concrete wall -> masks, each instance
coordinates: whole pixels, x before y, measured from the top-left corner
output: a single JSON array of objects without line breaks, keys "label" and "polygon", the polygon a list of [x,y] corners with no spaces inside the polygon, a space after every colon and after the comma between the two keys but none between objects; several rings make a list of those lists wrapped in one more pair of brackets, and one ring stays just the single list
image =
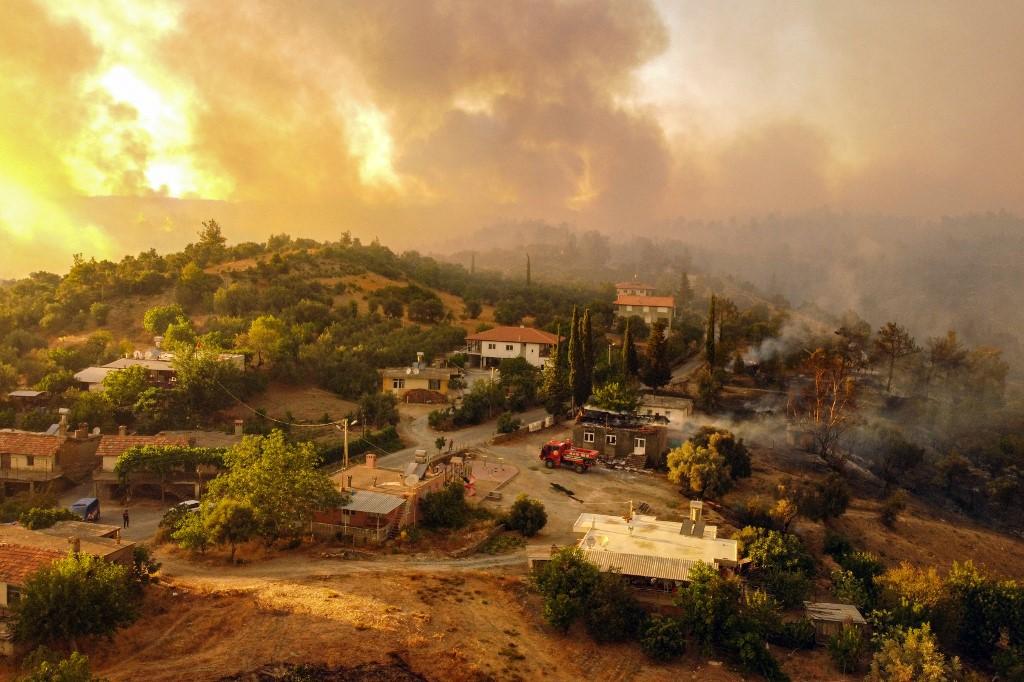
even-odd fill
[{"label": "concrete wall", "polygon": [[[523,357],[533,366],[542,367],[554,348],[547,344],[512,342],[488,341],[478,342],[474,341],[470,343],[474,352],[479,352],[481,356],[481,366],[497,366],[501,359],[507,359],[519,357]],[[543,358],[541,353],[543,346],[547,346],[549,355]]]},{"label": "concrete wall", "polygon": [[[653,426],[636,429],[609,427],[598,424],[578,423],[573,426],[573,443],[580,447],[597,450],[603,458],[616,459],[625,459],[633,455],[636,449],[636,439],[641,438],[644,442],[643,449],[647,459],[647,465],[653,467],[660,466],[663,461],[668,442],[667,429]],[[609,436],[614,438],[614,444],[609,443]],[[587,439],[592,435],[592,440]]]},{"label": "concrete wall", "polygon": [[[407,392],[411,390],[430,390],[447,397],[449,390],[449,379],[438,379],[438,387],[432,387],[428,378],[422,376],[412,375],[408,375],[400,378],[390,377],[382,377],[382,392],[387,393],[392,393],[400,399],[404,397]],[[399,379],[404,382],[404,388],[394,388],[394,382]]]},{"label": "concrete wall", "polygon": [[650,324],[659,319],[665,320],[670,327],[674,316],[674,308],[661,306],[621,305],[615,305],[615,311],[617,316],[626,317],[637,316],[643,319],[645,323]]}]

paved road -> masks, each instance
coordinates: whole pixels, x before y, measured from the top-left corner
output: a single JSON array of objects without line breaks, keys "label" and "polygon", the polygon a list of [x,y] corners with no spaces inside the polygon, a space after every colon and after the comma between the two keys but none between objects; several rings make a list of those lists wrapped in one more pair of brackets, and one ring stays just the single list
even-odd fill
[{"label": "paved road", "polygon": [[[413,461],[416,449],[423,449],[436,452],[434,441],[441,435],[454,441],[453,450],[486,445],[496,433],[496,418],[480,424],[455,431],[437,432],[430,428],[428,422],[428,414],[434,408],[430,406],[414,405],[401,405],[400,410],[402,418],[397,428],[403,440],[412,445],[404,449],[377,459],[380,465],[392,468],[400,468]],[[544,419],[548,415],[543,408],[536,408],[516,416],[525,423]]]}]

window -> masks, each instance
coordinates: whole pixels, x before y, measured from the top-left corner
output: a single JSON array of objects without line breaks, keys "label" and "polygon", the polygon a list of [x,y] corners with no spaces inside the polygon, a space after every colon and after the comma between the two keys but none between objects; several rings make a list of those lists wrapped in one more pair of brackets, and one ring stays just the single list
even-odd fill
[{"label": "window", "polygon": [[439,391],[441,388],[441,379],[428,379],[428,390]]},{"label": "window", "polygon": [[7,585],[6,596],[7,605],[10,606],[20,601],[21,597],[21,593],[20,589],[16,587],[11,585]]},{"label": "window", "polygon": [[595,443],[595,436],[594,432],[584,432],[583,439],[585,443]]},{"label": "window", "polygon": [[494,343],[488,343],[488,346],[487,346],[489,350],[495,350],[496,348],[496,344]]},{"label": "window", "polygon": [[658,307],[658,312],[661,313],[666,313],[668,312],[668,308],[666,307]]},{"label": "window", "polygon": [[633,308],[633,306],[631,305],[627,305],[626,308],[627,312],[632,312]]},{"label": "window", "polygon": [[26,456],[26,466],[29,467],[33,467],[34,465],[34,456]]},{"label": "window", "polygon": [[648,306],[643,306],[643,312],[648,313],[646,312],[650,312],[650,307]]},{"label": "window", "polygon": [[507,351],[513,351],[514,349],[514,345],[512,344],[506,344],[505,349]]},{"label": "window", "polygon": [[646,454],[646,439],[638,437],[634,439],[634,454]]},{"label": "window", "polygon": [[606,444],[614,447],[617,443],[617,435],[613,434],[606,434]]},{"label": "window", "polygon": [[393,389],[405,389],[405,378],[394,378],[392,384]]}]

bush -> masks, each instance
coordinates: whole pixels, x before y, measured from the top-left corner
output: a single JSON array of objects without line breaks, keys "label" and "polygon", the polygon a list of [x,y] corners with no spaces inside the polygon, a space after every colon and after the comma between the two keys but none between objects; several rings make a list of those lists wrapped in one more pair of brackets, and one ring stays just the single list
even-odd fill
[{"label": "bush", "polygon": [[844,674],[853,672],[857,669],[864,647],[863,637],[860,629],[853,627],[844,627],[840,632],[830,638],[827,645],[828,652],[836,668]]},{"label": "bush", "polygon": [[634,597],[630,589],[617,573],[602,573],[584,616],[584,620],[588,633],[596,642],[619,642],[635,639],[640,633],[646,619],[646,613]]},{"label": "bush", "polygon": [[16,521],[26,512],[34,508],[46,509],[55,507],[57,503],[56,497],[47,493],[22,493],[0,501],[0,523],[8,523]]},{"label": "bush", "polygon": [[794,501],[797,505],[801,515],[813,521],[825,521],[842,516],[848,508],[851,496],[849,488],[843,477],[836,473],[831,473],[823,483],[816,483],[799,487],[794,496]]},{"label": "bush", "polygon": [[900,491],[896,491],[885,500],[881,506],[879,513],[879,518],[883,525],[889,528],[894,528],[899,516],[906,508],[906,502],[904,494]]},{"label": "bush", "polygon": [[522,494],[514,502],[505,520],[505,525],[510,529],[519,531],[524,537],[533,537],[546,525],[547,515],[543,504],[539,501]]},{"label": "bush", "polygon": [[823,549],[824,553],[832,557],[838,564],[844,557],[853,552],[853,547],[849,540],[841,534],[828,529],[825,533]]},{"label": "bush", "polygon": [[68,510],[60,508],[40,508],[36,507],[23,512],[18,519],[20,524],[31,530],[36,530],[50,528],[59,521],[68,520],[81,520],[80,516]]},{"label": "bush", "polygon": [[750,477],[752,472],[749,450],[741,439],[737,439],[733,433],[727,430],[705,425],[690,439],[697,447],[708,447],[712,445],[712,437],[716,437],[714,447],[724,458],[730,469],[730,474],[733,479]]},{"label": "bush", "polygon": [[812,649],[815,645],[816,632],[814,625],[805,618],[794,621],[782,622],[776,632],[769,636],[769,641],[779,646],[790,649]]},{"label": "bush", "polygon": [[685,644],[684,633],[679,621],[670,617],[655,615],[648,620],[643,630],[640,641],[642,651],[653,660],[661,662],[667,662],[681,657],[685,652]]},{"label": "bush", "polygon": [[942,682],[959,678],[962,671],[959,660],[955,657],[950,661],[939,651],[935,638],[931,632],[930,626],[926,623],[919,628],[899,630],[890,637],[884,640],[880,649],[875,653],[867,679],[876,682],[902,681],[925,682]]},{"label": "bush", "polygon": [[783,682],[789,679],[782,671],[777,662],[768,649],[762,636],[754,631],[745,631],[735,636],[729,644],[737,661],[743,669],[760,675],[771,682]]},{"label": "bush", "polygon": [[780,604],[785,609],[798,608],[808,597],[812,588],[811,580],[804,573],[779,570],[767,571],[758,580],[764,587]]},{"label": "bush", "polygon": [[497,431],[503,434],[512,433],[518,430],[522,424],[521,420],[515,417],[513,413],[509,412],[504,412],[499,417],[497,423]]},{"label": "bush", "polygon": [[720,575],[714,567],[699,561],[691,568],[689,576],[690,582],[678,589],[674,602],[682,611],[680,621],[689,633],[693,634],[706,650],[729,641],[734,634],[732,630],[739,612],[739,602],[741,591],[741,586],[737,578],[726,578]]},{"label": "bush", "polygon": [[799,537],[793,534],[772,530],[744,528],[741,532],[740,537],[744,544],[744,552],[758,569],[766,571],[791,571],[809,574],[814,571],[814,559],[807,551]]},{"label": "bush", "polygon": [[463,484],[458,481],[453,481],[439,491],[426,494],[420,502],[421,522],[427,528],[439,528],[456,529],[464,527],[469,521],[469,507],[465,500],[465,492]]},{"label": "bush", "polygon": [[18,682],[99,682],[99,679],[92,676],[87,657],[77,651],[73,651],[68,658],[63,659],[55,652],[45,647],[38,647],[22,661],[22,668],[25,674],[18,678]]},{"label": "bush", "polygon": [[831,579],[835,596],[840,603],[852,604],[864,611],[872,602],[864,582],[860,580],[849,570],[839,569],[832,572]]}]

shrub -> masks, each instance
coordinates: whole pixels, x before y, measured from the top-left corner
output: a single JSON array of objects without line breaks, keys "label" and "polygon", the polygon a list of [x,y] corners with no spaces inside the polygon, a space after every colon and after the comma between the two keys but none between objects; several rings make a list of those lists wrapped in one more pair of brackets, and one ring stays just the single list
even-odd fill
[{"label": "shrub", "polygon": [[871,600],[864,582],[860,580],[849,570],[839,569],[832,572],[831,577],[833,585],[833,592],[840,603],[852,604],[863,610],[870,605]]},{"label": "shrub", "polygon": [[734,637],[730,644],[737,661],[743,669],[760,675],[771,682],[783,682],[789,679],[782,671],[777,662],[768,649],[762,636],[754,631],[745,631]]},{"label": "shrub", "polygon": [[192,551],[204,552],[210,543],[210,538],[200,513],[191,512],[183,515],[174,531],[169,536],[183,548]]},{"label": "shrub", "polygon": [[588,632],[596,642],[616,642],[636,639],[646,619],[646,613],[634,597],[630,589],[617,573],[602,573],[584,616],[584,621]]},{"label": "shrub", "polygon": [[733,634],[732,629],[739,611],[739,602],[741,587],[738,579],[722,577],[714,567],[699,561],[691,568],[689,576],[690,582],[678,589],[674,602],[683,611],[680,621],[689,633],[693,634],[706,650],[710,650],[713,646],[727,642]]},{"label": "shrub", "polygon": [[926,623],[919,628],[900,630],[884,640],[880,649],[873,657],[869,674],[867,679],[876,682],[943,682],[958,678],[961,672],[960,661],[955,657],[950,661],[939,651],[935,638],[931,632],[930,626]]},{"label": "shrub", "polygon": [[81,520],[80,516],[68,510],[60,508],[40,508],[36,507],[25,511],[19,516],[19,523],[27,528],[31,530],[36,530],[50,528],[59,521],[68,520]]},{"label": "shrub", "polygon": [[712,438],[717,436],[714,441],[714,447],[718,453],[722,455],[730,469],[730,474],[733,479],[750,477],[752,472],[750,453],[742,439],[737,439],[733,433],[727,430],[705,425],[690,439],[697,447],[708,447],[712,445]]},{"label": "shrub", "polygon": [[815,645],[816,632],[813,624],[806,618],[794,621],[783,622],[777,630],[768,638],[770,642],[779,646],[791,649],[812,649]]},{"label": "shrub", "polygon": [[825,521],[842,516],[848,508],[851,496],[849,488],[842,476],[833,472],[826,479],[823,483],[816,483],[799,487],[795,492],[794,501],[797,505],[802,516],[814,521]]},{"label": "shrub", "polygon": [[843,627],[841,631],[831,637],[828,641],[827,648],[830,656],[837,669],[844,674],[853,672],[857,669],[864,647],[863,637],[860,629],[853,627]]},{"label": "shrub", "polygon": [[808,597],[812,587],[811,581],[804,573],[779,570],[772,570],[763,574],[759,580],[764,587],[780,604],[785,609],[791,609],[801,606]]},{"label": "shrub", "polygon": [[906,508],[906,500],[902,491],[897,491],[884,500],[879,512],[879,519],[887,528],[894,528],[899,516]]},{"label": "shrub", "polygon": [[665,662],[680,658],[685,652],[685,642],[683,629],[675,618],[656,615],[648,620],[643,630],[640,641],[642,651],[650,658],[656,661]]},{"label": "shrub", "polygon": [[426,528],[439,528],[456,529],[464,527],[469,522],[469,507],[465,500],[465,492],[463,484],[458,481],[453,481],[440,490],[436,492],[426,494],[420,502],[421,522]]},{"label": "shrub", "polygon": [[838,564],[844,557],[853,552],[853,547],[849,540],[841,534],[828,529],[825,533],[823,549],[824,553],[832,557]]},{"label": "shrub", "polygon": [[524,537],[531,537],[535,535],[546,525],[547,515],[543,504],[539,501],[522,494],[514,502],[505,520],[505,525],[511,529],[519,531]]},{"label": "shrub", "polygon": [[744,541],[744,551],[756,567],[765,571],[779,570],[784,571],[793,571],[808,574],[814,571],[814,559],[807,551],[799,537],[795,535],[774,530],[758,529],[742,529],[741,536]]},{"label": "shrub", "polygon": [[745,527],[766,528],[773,528],[774,521],[768,501],[759,496],[754,496],[747,499],[743,505],[738,511],[740,525]]},{"label": "shrub", "polygon": [[731,471],[724,457],[712,446],[695,446],[690,440],[672,451],[667,455],[668,478],[671,482],[680,484],[684,493],[715,498],[727,492],[732,486]]},{"label": "shrub", "polygon": [[38,647],[22,661],[22,668],[25,674],[18,678],[18,682],[99,682],[99,679],[92,676],[87,657],[75,650],[67,658],[61,659],[57,653],[45,647]]},{"label": "shrub", "polygon": [[56,497],[48,493],[22,493],[0,501],[0,523],[10,523],[18,520],[22,514],[34,508],[54,508],[57,504]]},{"label": "shrub", "polygon": [[516,418],[514,414],[510,412],[504,412],[499,417],[497,423],[497,431],[503,434],[512,433],[518,430],[521,426],[522,422],[520,419]]}]

